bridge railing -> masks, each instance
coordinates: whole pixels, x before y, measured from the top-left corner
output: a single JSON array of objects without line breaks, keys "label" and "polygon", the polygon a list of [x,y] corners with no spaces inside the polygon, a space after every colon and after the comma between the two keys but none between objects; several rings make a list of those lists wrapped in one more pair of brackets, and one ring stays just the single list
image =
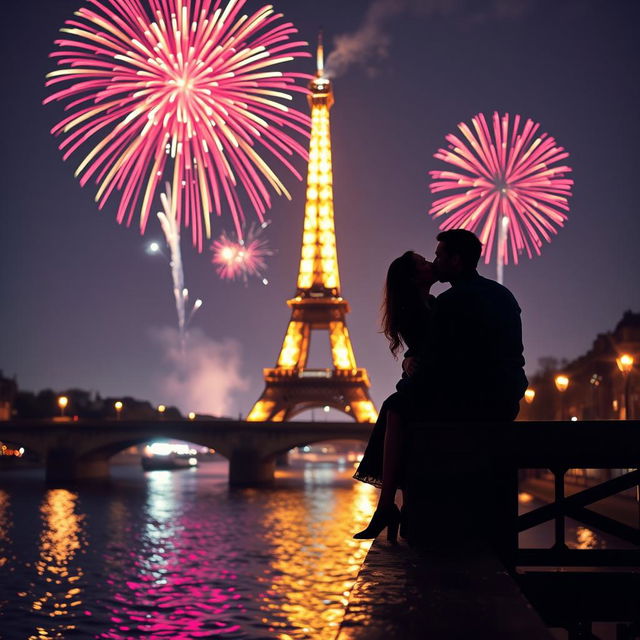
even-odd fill
[{"label": "bridge railing", "polygon": [[[491,543],[507,567],[529,566],[560,567],[640,566],[640,529],[637,520],[634,525],[593,508],[594,503],[640,485],[640,421],[585,421],[581,422],[520,422],[508,424],[415,424],[409,429],[406,485],[407,519],[410,541],[417,546],[468,546]],[[523,471],[531,469],[549,470],[553,478],[553,492],[549,503],[520,514],[518,499]],[[621,540],[620,548],[579,549],[569,547],[566,532],[567,517]],[[605,471],[588,486],[568,495],[565,478],[568,469],[618,469],[616,477]],[[553,524],[553,543],[549,548],[539,549],[521,548],[519,534],[546,523]],[[635,507],[629,500],[629,511]]]}]

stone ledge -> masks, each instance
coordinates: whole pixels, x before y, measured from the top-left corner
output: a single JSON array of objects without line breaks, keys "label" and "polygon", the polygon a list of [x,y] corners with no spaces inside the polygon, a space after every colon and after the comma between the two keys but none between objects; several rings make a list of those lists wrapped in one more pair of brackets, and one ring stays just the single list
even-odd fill
[{"label": "stone ledge", "polygon": [[395,546],[377,539],[373,544],[361,568],[336,640],[423,640],[453,640],[473,638],[490,638],[494,640],[551,640],[552,636],[500,562],[489,552],[453,549],[437,551],[416,550],[401,542]]}]

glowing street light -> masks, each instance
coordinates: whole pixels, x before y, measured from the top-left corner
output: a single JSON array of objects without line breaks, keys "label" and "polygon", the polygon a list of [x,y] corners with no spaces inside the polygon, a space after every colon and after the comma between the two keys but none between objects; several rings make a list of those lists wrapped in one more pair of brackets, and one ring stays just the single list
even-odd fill
[{"label": "glowing street light", "polygon": [[532,404],[535,398],[536,393],[534,389],[532,388],[527,388],[524,394],[524,397],[527,404]]},{"label": "glowing street light", "polygon": [[618,367],[623,374],[628,374],[632,371],[634,363],[634,357],[629,354],[623,354],[615,359]]},{"label": "glowing street light", "polygon": [[616,363],[624,378],[624,399],[623,410],[621,413],[621,419],[628,419],[630,406],[629,400],[630,380],[630,375],[633,369],[634,363],[634,356],[625,353],[616,358]]},{"label": "glowing street light", "polygon": [[570,382],[569,378],[565,375],[559,375],[555,377],[554,382],[557,389],[561,393],[566,391],[568,387]]},{"label": "glowing street light", "polygon": [[192,411],[188,413],[188,419],[191,420],[195,420],[196,416],[196,413]]},{"label": "glowing street light", "polygon": [[123,407],[123,402],[121,401],[116,401],[114,404],[114,408],[116,412],[116,416],[117,420],[120,420],[121,414]]},{"label": "glowing street light", "polygon": [[64,417],[64,413],[69,401],[68,397],[63,395],[58,397],[57,402],[61,412],[61,417]]},{"label": "glowing street light", "polygon": [[568,388],[570,381],[569,377],[565,375],[561,374],[556,376],[554,380],[555,385],[557,389],[560,393],[560,420],[564,419],[564,394]]}]

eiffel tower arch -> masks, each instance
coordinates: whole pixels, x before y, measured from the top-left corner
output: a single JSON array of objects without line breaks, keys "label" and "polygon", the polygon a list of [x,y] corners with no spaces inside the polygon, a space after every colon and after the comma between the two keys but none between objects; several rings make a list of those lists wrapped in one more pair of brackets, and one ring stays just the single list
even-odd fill
[{"label": "eiffel tower arch", "polygon": [[[366,369],[357,366],[346,322],[346,315],[349,311],[348,302],[341,296],[334,222],[332,166],[329,111],[334,102],[331,82],[323,74],[323,49],[319,42],[316,74],[310,83],[311,132],[302,248],[296,293],[287,303],[291,309],[291,316],[275,368],[264,368],[265,389],[247,417],[247,421],[286,421],[305,410],[328,406],[350,415],[358,422],[374,422],[378,415],[369,393],[370,384]],[[327,331],[333,367],[325,369],[312,369],[307,367],[312,331]]]}]

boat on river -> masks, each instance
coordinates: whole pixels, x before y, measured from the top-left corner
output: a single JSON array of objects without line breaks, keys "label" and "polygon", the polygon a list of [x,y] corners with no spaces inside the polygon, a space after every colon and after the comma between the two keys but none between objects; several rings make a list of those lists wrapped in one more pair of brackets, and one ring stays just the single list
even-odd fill
[{"label": "boat on river", "polygon": [[154,470],[173,470],[190,468],[198,466],[197,451],[186,444],[177,444],[162,442],[156,442],[145,447],[141,460],[142,467],[145,471]]}]

